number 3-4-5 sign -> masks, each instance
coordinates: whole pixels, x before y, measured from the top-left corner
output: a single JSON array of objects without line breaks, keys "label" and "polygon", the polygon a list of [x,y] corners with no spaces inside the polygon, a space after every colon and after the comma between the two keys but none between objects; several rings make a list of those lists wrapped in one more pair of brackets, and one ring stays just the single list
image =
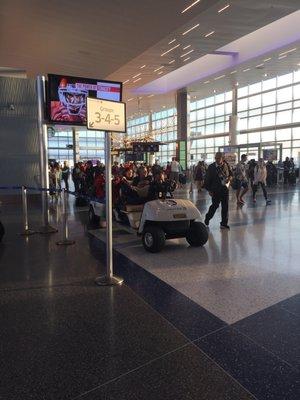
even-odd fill
[{"label": "number 3-4-5 sign", "polygon": [[125,103],[105,100],[87,97],[87,128],[91,130],[99,130],[115,132],[126,132],[126,114]]}]

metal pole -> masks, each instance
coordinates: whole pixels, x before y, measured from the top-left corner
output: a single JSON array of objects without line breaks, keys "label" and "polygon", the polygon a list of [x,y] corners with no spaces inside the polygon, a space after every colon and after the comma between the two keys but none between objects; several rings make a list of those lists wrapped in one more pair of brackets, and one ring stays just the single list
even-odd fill
[{"label": "metal pole", "polygon": [[19,234],[22,235],[27,236],[31,235],[35,233],[34,231],[29,229],[28,220],[28,215],[27,196],[27,190],[25,186],[22,186],[22,199],[23,217],[23,231]]},{"label": "metal pole", "polygon": [[111,133],[106,131],[105,136],[105,168],[106,190],[106,275],[96,278],[95,283],[100,286],[107,286],[118,285],[123,283],[123,279],[115,276],[113,276],[113,257],[112,234],[112,177],[111,170],[112,166],[111,157]]},{"label": "metal pole", "polygon": [[67,192],[65,188],[63,190],[62,188],[63,196],[63,206],[62,210],[63,218],[63,237],[61,241],[56,242],[57,245],[71,245],[75,244],[75,241],[73,240],[69,240],[68,235],[67,215]]},{"label": "metal pole", "polygon": [[[48,145],[47,140],[47,128],[44,122],[44,115],[45,93],[45,76],[38,76],[36,80],[37,95],[38,111],[38,129],[39,133],[40,161],[40,166],[41,188],[49,188],[48,165],[48,158],[47,149]],[[44,234],[57,232],[57,229],[53,227],[49,224],[48,203],[48,195],[47,191],[42,190],[41,194],[42,200],[42,214],[43,226],[39,230],[39,232]]]}]

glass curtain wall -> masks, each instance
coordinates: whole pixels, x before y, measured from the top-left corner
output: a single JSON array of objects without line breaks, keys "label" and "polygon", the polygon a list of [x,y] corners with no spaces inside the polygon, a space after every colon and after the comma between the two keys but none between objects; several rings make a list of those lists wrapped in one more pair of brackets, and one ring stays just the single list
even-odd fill
[{"label": "glass curtain wall", "polygon": [[[67,130],[57,130],[54,135],[48,135],[48,155],[49,159],[53,159],[61,163],[66,160],[68,161],[70,166],[73,166],[73,149],[68,149],[67,145],[73,145],[72,129]],[[83,130],[79,130],[79,140],[80,156],[80,160],[104,160],[104,132]]]},{"label": "glass curtain wall", "polygon": [[238,112],[239,122],[238,129],[242,132],[238,136],[238,144],[244,144],[274,142],[277,144],[282,144],[283,150],[282,157],[294,157],[299,163],[300,151],[300,71],[296,71],[291,73],[269,79],[238,89]]},{"label": "glass curtain wall", "polygon": [[[271,143],[276,146],[281,145],[283,149],[282,157],[294,157],[296,162],[300,163],[300,70],[291,73],[257,82],[238,89],[238,114],[239,120],[238,129],[240,133],[237,137],[237,145],[263,144]],[[190,139],[192,164],[201,159],[206,159],[207,162],[212,162],[214,154],[221,146],[228,145],[229,119],[232,112],[232,92],[227,92],[196,101],[190,101]]]},{"label": "glass curtain wall", "polygon": [[151,122],[150,119],[150,115],[146,115],[141,117],[129,120],[127,126],[127,137],[131,139],[139,141],[146,137],[150,140],[157,141],[164,143],[160,147],[160,151],[155,155],[161,164],[166,165],[167,161],[171,161],[171,158],[176,155],[177,124],[177,119],[176,108],[171,108],[166,110],[162,110],[151,114]]},{"label": "glass curtain wall", "polygon": [[189,136],[190,144],[191,164],[194,164],[200,160],[204,160],[209,163],[213,161],[215,152],[217,151],[220,146],[228,145],[229,135],[229,120],[232,113],[232,91],[214,95],[210,97],[195,101],[190,101],[190,134]]},{"label": "glass curtain wall", "polygon": [[72,131],[70,130],[60,130],[55,132],[52,136],[52,134],[48,135],[48,158],[63,163],[65,160],[69,162],[69,165],[73,165],[73,149],[70,150],[66,147],[73,144]]}]

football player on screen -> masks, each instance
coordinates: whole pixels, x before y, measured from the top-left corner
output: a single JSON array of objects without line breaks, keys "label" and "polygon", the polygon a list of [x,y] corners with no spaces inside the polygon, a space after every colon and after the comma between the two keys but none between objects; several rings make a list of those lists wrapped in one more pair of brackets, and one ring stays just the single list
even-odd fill
[{"label": "football player on screen", "polygon": [[72,83],[68,83],[66,78],[62,78],[60,82],[58,90],[59,101],[51,101],[51,119],[54,121],[58,121],[81,122],[86,123],[86,98],[88,95],[88,90],[76,88],[76,84]]}]

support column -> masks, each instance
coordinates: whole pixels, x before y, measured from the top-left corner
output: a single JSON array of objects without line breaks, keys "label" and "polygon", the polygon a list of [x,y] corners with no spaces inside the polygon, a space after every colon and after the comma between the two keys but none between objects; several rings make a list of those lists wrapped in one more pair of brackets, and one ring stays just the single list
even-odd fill
[{"label": "support column", "polygon": [[177,99],[176,103],[177,113],[177,136],[176,157],[185,171],[190,163],[189,144],[188,138],[190,129],[189,127],[190,115],[190,97],[188,93],[186,88],[177,91]]},{"label": "support column", "polygon": [[237,141],[238,127],[237,128],[238,122],[238,106],[237,108],[238,101],[237,103],[238,97],[238,91],[237,86],[234,86],[232,90],[232,115],[230,116],[229,127],[229,146],[233,146],[237,145]]}]

